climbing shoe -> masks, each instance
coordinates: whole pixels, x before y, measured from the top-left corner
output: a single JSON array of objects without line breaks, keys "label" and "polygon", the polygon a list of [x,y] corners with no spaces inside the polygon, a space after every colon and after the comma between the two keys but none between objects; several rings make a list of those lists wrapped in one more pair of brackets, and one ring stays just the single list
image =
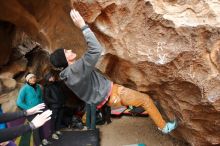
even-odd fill
[{"label": "climbing shoe", "polygon": [[162,131],[164,134],[168,134],[169,133],[177,127],[177,121],[175,120],[172,122],[165,123],[167,124],[165,126],[162,130]]}]

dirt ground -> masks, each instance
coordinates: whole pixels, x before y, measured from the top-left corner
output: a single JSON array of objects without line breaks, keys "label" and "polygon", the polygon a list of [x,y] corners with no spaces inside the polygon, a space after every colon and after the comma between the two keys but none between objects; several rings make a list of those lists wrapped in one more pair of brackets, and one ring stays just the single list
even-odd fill
[{"label": "dirt ground", "polygon": [[148,117],[137,117],[127,116],[123,116],[120,118],[112,118],[112,123],[108,125],[102,125],[97,127],[100,128],[101,146],[122,146],[132,144],[136,144],[141,143],[146,145],[147,146],[188,146],[188,145],[174,139],[169,135],[165,135],[160,132],[152,122],[152,120]]}]

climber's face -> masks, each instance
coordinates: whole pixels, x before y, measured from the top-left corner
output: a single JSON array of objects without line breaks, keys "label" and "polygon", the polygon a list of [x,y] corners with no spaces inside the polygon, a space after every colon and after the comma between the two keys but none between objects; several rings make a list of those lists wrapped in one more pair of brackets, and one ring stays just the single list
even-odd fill
[{"label": "climber's face", "polygon": [[64,49],[64,52],[66,59],[68,63],[69,64],[71,64],[75,61],[76,55],[77,57],[76,52],[75,54],[72,50],[68,50]]}]

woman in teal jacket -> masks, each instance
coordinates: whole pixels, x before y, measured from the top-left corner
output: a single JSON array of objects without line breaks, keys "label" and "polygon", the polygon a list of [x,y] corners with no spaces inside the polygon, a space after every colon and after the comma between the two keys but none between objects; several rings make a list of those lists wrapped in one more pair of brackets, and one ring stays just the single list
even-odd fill
[{"label": "woman in teal jacket", "polygon": [[[25,85],[20,89],[19,94],[17,100],[17,106],[23,110],[27,110],[41,103],[43,103],[42,90],[39,84],[36,83],[36,77],[34,74],[30,73],[28,73],[25,77],[26,81]],[[45,138],[44,140],[43,131],[43,127],[42,127],[38,129],[36,129],[33,133],[33,134],[35,145],[39,146],[42,140],[43,145],[47,145],[49,143]],[[28,121],[30,121],[37,115],[33,115],[29,117],[28,116]]]},{"label": "woman in teal jacket", "polygon": [[26,81],[27,83],[20,89],[17,101],[17,106],[24,110],[30,109],[31,108],[43,102],[42,97],[42,91],[40,85],[36,83],[36,78],[34,74],[27,74],[26,77]]}]

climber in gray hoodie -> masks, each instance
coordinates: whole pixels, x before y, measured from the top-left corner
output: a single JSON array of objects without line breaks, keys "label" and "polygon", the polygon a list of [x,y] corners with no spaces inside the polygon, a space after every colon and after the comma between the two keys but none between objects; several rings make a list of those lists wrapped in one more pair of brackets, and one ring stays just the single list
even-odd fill
[{"label": "climber in gray hoodie", "polygon": [[60,77],[71,90],[83,101],[88,104],[94,105],[98,108],[101,108],[105,104],[115,107],[126,106],[133,106],[137,107],[141,106],[146,110],[157,126],[163,133],[168,133],[176,128],[176,121],[170,122],[165,122],[150,96],[114,83],[98,72],[95,68],[96,63],[97,63],[103,49],[99,42],[95,36],[79,13],[79,12],[73,9],[70,13],[71,18],[76,26],[81,29],[88,46],[88,50],[80,59],[76,60],[76,54],[72,50],[68,50],[61,48],[55,50],[50,56],[50,60],[53,65],[58,68],[63,68],[62,72],[60,73]]}]

